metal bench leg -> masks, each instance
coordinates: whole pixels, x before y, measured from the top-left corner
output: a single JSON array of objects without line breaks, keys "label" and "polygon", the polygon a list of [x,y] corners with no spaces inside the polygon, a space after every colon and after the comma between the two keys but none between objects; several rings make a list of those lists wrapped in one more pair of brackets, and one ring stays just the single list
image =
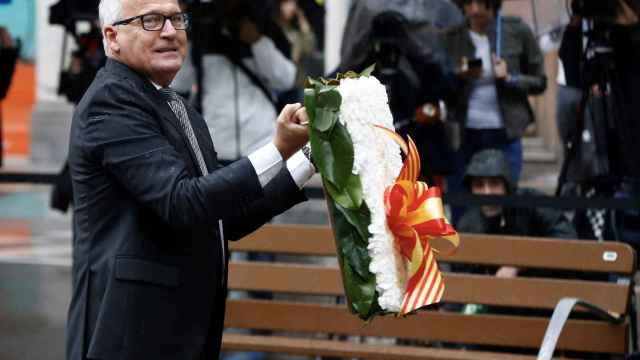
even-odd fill
[{"label": "metal bench leg", "polygon": [[605,320],[615,324],[621,324],[625,319],[621,316],[615,316],[600,308],[594,305],[576,298],[562,298],[558,303],[555,308],[547,328],[536,360],[551,360],[553,356],[557,343],[566,322],[575,305],[579,305],[583,307],[593,314]]}]

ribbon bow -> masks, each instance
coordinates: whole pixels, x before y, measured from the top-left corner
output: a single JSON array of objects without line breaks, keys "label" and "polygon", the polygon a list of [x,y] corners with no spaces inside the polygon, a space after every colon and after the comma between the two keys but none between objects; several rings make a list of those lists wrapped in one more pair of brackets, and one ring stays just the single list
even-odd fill
[{"label": "ribbon bow", "polygon": [[440,302],[444,289],[444,283],[436,261],[434,255],[438,250],[431,248],[430,240],[436,238],[442,238],[448,241],[456,248],[459,244],[459,237],[455,230],[448,222],[445,216],[440,189],[436,187],[429,188],[426,183],[417,180],[420,170],[420,159],[414,142],[408,136],[408,144],[396,133],[388,129],[380,127],[391,136],[393,140],[399,144],[406,157],[401,171],[395,182],[385,189],[384,199],[388,225],[395,238],[396,243],[403,257],[409,261],[409,278],[400,310],[400,315],[405,315],[424,306]]}]

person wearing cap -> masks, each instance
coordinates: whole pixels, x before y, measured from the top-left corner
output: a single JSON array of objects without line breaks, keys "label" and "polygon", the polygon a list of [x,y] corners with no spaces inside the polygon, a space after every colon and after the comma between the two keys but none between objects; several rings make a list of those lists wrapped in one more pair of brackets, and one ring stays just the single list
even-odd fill
[{"label": "person wearing cap", "polygon": [[[576,231],[563,212],[550,208],[504,208],[498,205],[484,205],[478,208],[469,208],[463,215],[455,227],[459,232],[493,234],[577,239]],[[503,151],[495,149],[486,149],[473,155],[464,175],[463,184],[469,192],[475,195],[542,195],[538,190],[525,188],[518,188],[512,181],[509,164]],[[507,266],[497,269],[496,276],[507,277],[516,277],[520,271],[516,268]]]}]

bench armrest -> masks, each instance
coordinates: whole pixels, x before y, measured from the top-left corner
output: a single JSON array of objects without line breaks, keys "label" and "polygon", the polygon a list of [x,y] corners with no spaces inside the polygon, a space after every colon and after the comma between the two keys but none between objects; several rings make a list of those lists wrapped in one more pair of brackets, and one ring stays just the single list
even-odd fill
[{"label": "bench armrest", "polygon": [[537,360],[548,360],[552,359],[559,337],[570,314],[577,304],[589,312],[604,320],[614,324],[621,324],[624,320],[624,316],[617,314],[612,314],[597,306],[576,298],[562,298],[555,307],[550,321],[545,332],[542,344],[538,353]]}]

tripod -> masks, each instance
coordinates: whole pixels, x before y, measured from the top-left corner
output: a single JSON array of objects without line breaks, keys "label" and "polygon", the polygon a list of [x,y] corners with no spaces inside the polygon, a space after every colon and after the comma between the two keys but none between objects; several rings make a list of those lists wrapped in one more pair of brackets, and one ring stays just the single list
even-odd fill
[{"label": "tripod", "polygon": [[[620,169],[617,142],[617,131],[618,121],[623,105],[618,101],[619,89],[618,84],[619,76],[613,56],[613,50],[611,46],[609,29],[606,25],[596,24],[590,20],[588,29],[583,31],[578,39],[581,45],[585,35],[588,41],[578,63],[573,66],[580,66],[580,77],[582,93],[578,108],[574,131],[565,148],[565,158],[561,170],[555,196],[561,195],[567,183],[575,184],[582,196],[590,197],[596,195],[612,196],[620,181]],[[594,237],[603,239],[605,222],[612,223],[614,213],[599,209],[589,209],[586,214],[593,228]],[[610,236],[617,237],[612,228]],[[611,219],[605,219],[605,215],[610,215]]]}]

